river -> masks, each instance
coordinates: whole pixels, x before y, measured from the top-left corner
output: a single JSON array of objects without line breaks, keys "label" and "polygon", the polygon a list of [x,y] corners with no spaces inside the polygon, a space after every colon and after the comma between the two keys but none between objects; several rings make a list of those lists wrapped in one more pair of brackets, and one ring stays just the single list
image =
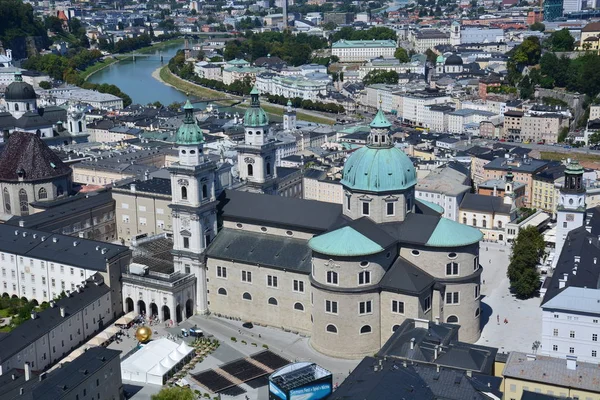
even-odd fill
[{"label": "river", "polygon": [[[152,77],[152,72],[169,61],[174,56],[178,50],[183,48],[183,43],[177,43],[164,46],[160,50],[156,50],[152,57],[138,57],[135,62],[130,60],[120,62],[113,64],[89,77],[88,81],[94,83],[107,83],[116,85],[125,93],[129,95],[134,103],[145,105],[157,101],[161,102],[164,105],[168,105],[174,102],[184,102],[186,99],[186,95],[172,87],[166,85]],[[164,62],[160,63],[159,54],[163,55]]]}]

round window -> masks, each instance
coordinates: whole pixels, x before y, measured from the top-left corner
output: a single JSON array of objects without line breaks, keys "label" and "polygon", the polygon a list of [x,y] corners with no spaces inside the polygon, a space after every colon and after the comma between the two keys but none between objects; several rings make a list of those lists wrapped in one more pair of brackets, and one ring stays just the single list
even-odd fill
[{"label": "round window", "polygon": [[569,204],[572,205],[573,203],[573,199],[571,199],[573,198],[569,199]]},{"label": "round window", "polygon": [[391,256],[391,252],[387,252],[386,254],[386,258],[390,258]]},{"label": "round window", "polygon": [[266,232],[267,230],[267,228],[266,227],[262,227],[260,228],[262,232]]},{"label": "round window", "polygon": [[241,228],[244,226],[240,223],[237,223],[236,226],[237,228]]},{"label": "round window", "polygon": [[364,268],[369,266],[370,263],[367,261],[361,261],[360,264],[360,266]]},{"label": "round window", "polygon": [[293,235],[293,232],[289,230],[287,232],[286,230],[286,235],[291,236]]},{"label": "round window", "polygon": [[414,256],[418,256],[420,255],[420,251],[416,250],[412,250],[411,253]]},{"label": "round window", "polygon": [[457,258],[457,254],[453,252],[452,252],[448,254],[448,258],[450,259],[454,259]]}]

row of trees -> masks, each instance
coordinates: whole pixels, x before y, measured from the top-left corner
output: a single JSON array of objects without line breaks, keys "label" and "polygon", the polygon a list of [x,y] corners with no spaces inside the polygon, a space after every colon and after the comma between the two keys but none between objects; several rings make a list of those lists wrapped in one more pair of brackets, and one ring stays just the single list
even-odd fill
[{"label": "row of trees", "polygon": [[[306,100],[301,99],[303,98],[296,97],[291,100],[293,107],[297,108],[301,108],[309,110],[319,111],[333,113],[342,113],[346,111],[343,106],[331,103],[326,103],[318,101]],[[272,95],[268,94],[266,97],[268,102],[277,104],[282,105],[286,105],[289,99],[283,96],[279,95]]]},{"label": "row of trees", "polygon": [[102,38],[98,41],[98,49],[105,51],[112,53],[125,53],[133,51],[141,48],[150,46],[152,42],[152,38],[147,34],[143,34],[137,37],[124,39],[115,43],[115,42]]},{"label": "row of trees", "polygon": [[95,63],[102,58],[102,53],[98,50],[91,50],[84,49],[77,51],[70,50],[66,57],[53,54],[48,54],[41,56],[30,57],[23,62],[22,66],[26,69],[32,69],[37,71],[46,73],[55,80],[66,80],[64,75],[69,75],[74,70],[82,70]]},{"label": "row of trees", "polygon": [[345,40],[384,40],[388,39],[396,41],[397,37],[396,32],[390,28],[382,27],[374,27],[367,30],[357,30],[351,27],[342,28],[331,36],[331,41],[334,42],[344,39]]},{"label": "row of trees", "polygon": [[363,82],[365,85],[380,84],[397,84],[399,79],[399,75],[396,71],[378,70],[372,70],[363,78]]},{"label": "row of trees", "polygon": [[538,262],[544,253],[545,246],[543,237],[536,227],[530,226],[520,230],[518,235],[513,243],[511,256],[507,274],[512,290],[518,298],[529,298],[536,294],[540,286],[539,273],[537,269]]},{"label": "row of trees", "polygon": [[228,42],[223,52],[224,58],[227,61],[237,58],[242,58],[254,60],[260,57],[264,57],[268,55],[276,56],[291,65],[297,66],[310,62],[314,50],[323,49],[327,47],[327,41],[323,38],[305,34],[294,35],[287,31],[283,33],[277,32],[247,33],[244,41],[236,40]]}]

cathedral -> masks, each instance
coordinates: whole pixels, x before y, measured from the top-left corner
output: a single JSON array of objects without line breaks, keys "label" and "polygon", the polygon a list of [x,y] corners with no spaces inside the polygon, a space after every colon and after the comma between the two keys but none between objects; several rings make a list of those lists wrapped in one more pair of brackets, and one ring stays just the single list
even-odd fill
[{"label": "cathedral", "polygon": [[195,312],[237,318],[310,336],[310,344],[318,351],[334,357],[355,358],[375,354],[406,318],[419,318],[460,325],[460,340],[470,342],[478,340],[481,330],[479,243],[483,235],[477,229],[443,218],[439,206],[415,198],[416,171],[408,156],[394,145],[390,134],[391,124],[380,109],[371,123],[368,144],[349,155],[343,170],[344,203],[338,204],[268,195],[275,177],[274,152],[266,135],[269,121],[260,105],[258,92],[253,89],[251,105],[244,115],[245,141],[238,149],[240,174],[255,191],[222,190],[216,172],[216,165],[203,154],[204,137],[193,119],[193,106],[186,104],[186,119],[177,134],[179,161],[171,166],[172,207],[174,246],[173,251],[175,270],[196,276],[194,296]]},{"label": "cathedral", "polygon": [[48,146],[87,142],[89,134],[87,132],[84,109],[78,105],[70,105],[67,109],[58,106],[38,107],[37,94],[31,85],[23,81],[20,72],[16,72],[13,82],[9,84],[5,92],[3,105],[6,111],[0,110],[0,131],[3,135],[5,141],[10,134],[17,131],[33,133],[43,140]]}]

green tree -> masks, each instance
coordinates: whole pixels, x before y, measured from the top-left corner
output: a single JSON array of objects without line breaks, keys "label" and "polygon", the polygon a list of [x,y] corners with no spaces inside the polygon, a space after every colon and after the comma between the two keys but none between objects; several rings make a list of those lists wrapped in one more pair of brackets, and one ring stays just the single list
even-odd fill
[{"label": "green tree", "polygon": [[529,76],[525,76],[519,83],[519,92],[521,99],[533,99],[534,95],[534,91],[535,89],[532,82],[531,81]]},{"label": "green tree", "polygon": [[323,24],[322,28],[327,31],[332,31],[336,29],[338,25],[331,21],[327,22],[328,23]]},{"label": "green tree", "polygon": [[429,61],[431,63],[435,64],[435,63],[437,59],[437,55],[433,50],[429,49],[428,48],[425,52],[426,58],[427,56],[427,61]]},{"label": "green tree", "polygon": [[159,393],[151,396],[151,400],[195,400],[196,396],[192,390],[188,388],[174,387],[166,387],[161,389]]},{"label": "green tree", "polygon": [[595,132],[588,137],[588,144],[592,146],[596,145],[600,143],[600,133],[596,132]]},{"label": "green tree", "polygon": [[404,48],[400,47],[399,47],[395,50],[394,57],[397,59],[402,63],[405,63],[410,61],[410,58],[407,52]]},{"label": "green tree", "polygon": [[534,24],[530,25],[530,27],[529,27],[531,31],[537,31],[544,32],[545,30],[545,26],[543,23],[539,22],[535,22]]},{"label": "green tree", "polygon": [[46,29],[48,29],[53,32],[58,34],[59,33],[63,33],[63,26],[62,22],[58,17],[54,16],[50,16],[46,17],[45,21],[44,21]]},{"label": "green tree", "polygon": [[559,132],[557,140],[560,143],[564,143],[568,136],[569,130],[569,128],[567,127],[563,127]]},{"label": "green tree", "polygon": [[564,28],[564,29],[557,31],[553,32],[548,39],[549,44],[552,51],[571,51],[574,49],[574,45],[575,39],[570,33],[568,29]]},{"label": "green tree", "polygon": [[521,229],[513,243],[510,261],[507,272],[507,275],[510,281],[511,289],[518,298],[528,298],[533,296],[539,288],[539,274],[536,267],[540,259],[544,252],[545,245],[543,237],[536,227],[531,226]]},{"label": "green tree", "polygon": [[398,74],[396,71],[377,70],[373,70],[368,73],[363,79],[363,83],[366,85],[379,84],[397,84],[399,79]]},{"label": "green tree", "polygon": [[39,84],[40,88],[48,90],[49,89],[53,86],[52,85],[50,82],[46,81],[41,81]]}]

